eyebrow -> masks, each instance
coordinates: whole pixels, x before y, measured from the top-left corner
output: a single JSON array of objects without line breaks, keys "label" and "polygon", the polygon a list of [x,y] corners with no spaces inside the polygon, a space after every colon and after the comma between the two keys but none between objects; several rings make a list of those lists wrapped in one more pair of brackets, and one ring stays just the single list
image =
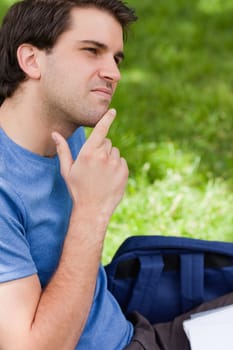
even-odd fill
[{"label": "eyebrow", "polygon": [[[93,40],[82,40],[80,41],[79,42],[79,43],[86,44],[90,44],[95,46],[104,51],[108,49],[108,46],[106,44]],[[118,51],[114,56],[118,57],[119,58],[123,61],[125,57],[124,53],[122,52],[124,51]]]}]

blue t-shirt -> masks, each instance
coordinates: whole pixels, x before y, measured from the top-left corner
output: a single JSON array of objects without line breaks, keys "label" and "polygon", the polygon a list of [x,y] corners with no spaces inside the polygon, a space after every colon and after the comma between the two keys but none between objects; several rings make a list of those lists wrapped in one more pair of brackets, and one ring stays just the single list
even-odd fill
[{"label": "blue t-shirt", "polygon": [[[72,204],[65,182],[60,174],[58,157],[48,158],[37,155],[23,148],[15,143],[0,128],[0,253],[0,283],[21,278],[38,273],[42,288],[46,286],[58,265],[63,246],[64,239],[68,228]],[[126,320],[113,296],[108,292],[104,268],[100,266],[93,303],[86,326],[76,349],[81,350],[87,349],[116,350],[122,349],[130,342],[133,332],[133,326]],[[68,140],[73,156],[75,159],[85,141],[83,128],[79,128]]]}]

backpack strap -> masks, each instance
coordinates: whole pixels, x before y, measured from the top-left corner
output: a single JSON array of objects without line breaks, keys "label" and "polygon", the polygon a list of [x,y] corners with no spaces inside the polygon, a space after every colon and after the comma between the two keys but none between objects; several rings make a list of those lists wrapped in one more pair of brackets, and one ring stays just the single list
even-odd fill
[{"label": "backpack strap", "polygon": [[181,252],[180,257],[180,282],[182,299],[182,311],[185,312],[193,308],[203,302],[204,298],[204,253],[186,253],[182,254]]},{"label": "backpack strap", "polygon": [[142,255],[138,257],[140,264],[140,269],[137,278],[135,282],[130,301],[127,308],[128,310],[133,311],[137,310],[139,312],[144,313],[148,313],[151,306],[151,303],[147,300],[154,300],[155,289],[151,286],[156,286],[159,282],[160,277],[163,270],[164,265],[163,260],[161,254],[157,254],[153,255]]}]

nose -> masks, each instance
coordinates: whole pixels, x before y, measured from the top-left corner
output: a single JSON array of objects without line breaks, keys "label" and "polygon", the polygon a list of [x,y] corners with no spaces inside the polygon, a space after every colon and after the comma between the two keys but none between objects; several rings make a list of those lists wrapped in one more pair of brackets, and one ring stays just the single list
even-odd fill
[{"label": "nose", "polygon": [[114,58],[115,57],[110,57],[106,59],[105,59],[99,72],[100,77],[105,80],[113,83],[117,83],[121,78],[121,75],[120,70]]}]

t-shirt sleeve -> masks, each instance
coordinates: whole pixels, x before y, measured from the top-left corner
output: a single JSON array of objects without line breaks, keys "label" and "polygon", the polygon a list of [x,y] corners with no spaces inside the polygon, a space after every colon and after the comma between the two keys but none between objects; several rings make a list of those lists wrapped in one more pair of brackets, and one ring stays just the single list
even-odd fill
[{"label": "t-shirt sleeve", "polygon": [[37,270],[30,253],[30,247],[27,240],[26,227],[27,224],[26,219],[26,212],[22,201],[15,191],[10,186],[7,182],[0,180],[0,282],[5,282],[29,276],[37,273]]}]

